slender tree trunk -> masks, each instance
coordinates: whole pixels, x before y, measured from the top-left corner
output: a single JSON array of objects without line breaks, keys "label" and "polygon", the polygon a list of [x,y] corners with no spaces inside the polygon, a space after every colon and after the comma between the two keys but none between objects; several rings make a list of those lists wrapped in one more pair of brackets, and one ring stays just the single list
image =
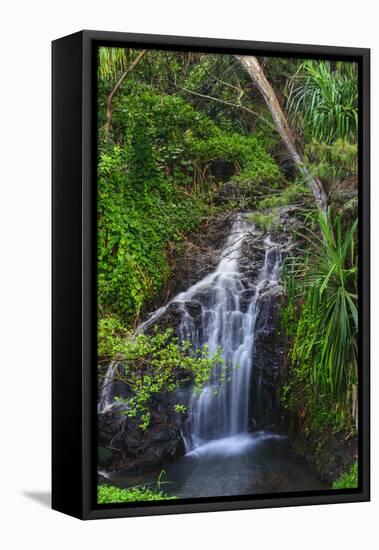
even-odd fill
[{"label": "slender tree trunk", "polygon": [[126,77],[138,64],[144,56],[148,50],[142,50],[130,66],[126,69],[117,82],[107,99],[106,124],[105,122],[104,128],[106,137],[108,137],[110,128],[110,124],[113,108],[113,98],[121,86]]},{"label": "slender tree trunk", "polygon": [[281,107],[274,91],[267,79],[256,57],[252,56],[241,56],[237,55],[236,58],[244,68],[262,95],[271,114],[276,127],[287,149],[290,156],[300,173],[304,175],[313,193],[318,207],[325,212],[327,207],[327,197],[322,185],[318,179],[314,178],[306,167],[297,149],[293,133],[288,121]]}]

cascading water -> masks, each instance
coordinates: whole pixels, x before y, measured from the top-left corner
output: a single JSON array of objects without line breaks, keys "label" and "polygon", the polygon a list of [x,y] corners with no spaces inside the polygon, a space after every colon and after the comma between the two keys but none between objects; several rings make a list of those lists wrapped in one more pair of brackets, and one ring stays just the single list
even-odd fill
[{"label": "cascading water", "polygon": [[[256,231],[245,215],[239,215],[236,220],[221,254],[221,259],[214,272],[208,275],[184,292],[179,293],[171,302],[179,305],[181,312],[181,322],[179,328],[180,340],[190,340],[194,349],[200,349],[206,346],[212,355],[221,347],[224,363],[218,366],[212,374],[211,381],[199,394],[193,394],[189,408],[190,414],[183,435],[188,452],[195,449],[214,439],[226,438],[247,432],[249,428],[251,404],[251,378],[252,374],[256,323],[259,315],[262,296],[280,286],[280,273],[281,257],[279,247],[267,237],[264,241],[264,263],[254,282],[250,281],[240,268],[243,244],[246,238]],[[150,319],[141,326],[140,330],[157,321],[168,307],[167,306],[156,311]],[[188,305],[197,303],[201,305],[201,319],[194,319]],[[245,299],[246,294],[250,296],[249,300]]]},{"label": "cascading water", "polygon": [[[230,437],[248,432],[250,422],[251,388],[256,324],[260,311],[261,297],[280,285],[280,267],[281,259],[278,246],[267,237],[264,242],[265,250],[264,262],[253,286],[240,269],[243,241],[254,231],[254,227],[242,216],[238,216],[222,253],[221,260],[214,272],[184,293],[176,298],[184,301],[199,301],[202,305],[201,327],[196,329],[191,314],[184,313],[180,328],[182,339],[192,338],[195,348],[207,345],[211,354],[221,347],[224,363],[213,374],[210,382],[199,395],[194,394],[191,401],[186,440],[188,450],[197,448],[210,440]],[[249,300],[242,299],[250,291],[251,296]],[[221,368],[226,371],[222,377]]]}]

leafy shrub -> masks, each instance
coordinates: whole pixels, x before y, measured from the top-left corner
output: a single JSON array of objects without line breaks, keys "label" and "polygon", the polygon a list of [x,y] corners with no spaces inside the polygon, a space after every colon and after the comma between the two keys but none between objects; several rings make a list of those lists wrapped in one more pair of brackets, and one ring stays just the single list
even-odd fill
[{"label": "leafy shrub", "polygon": [[136,122],[135,132],[130,153],[116,145],[111,152],[104,152],[100,155],[98,170],[99,177],[98,182],[98,301],[101,314],[115,314],[125,320],[132,321],[137,318],[143,304],[159,290],[170,273],[166,249],[170,242],[180,240],[183,232],[196,226],[201,221],[204,205],[199,197],[184,195],[167,183],[158,168],[153,152],[153,148],[146,121],[139,117]]},{"label": "leafy shrub", "polygon": [[126,333],[124,324],[117,318],[113,316],[106,316],[98,320],[98,329],[97,333],[98,339],[98,358],[114,358],[120,354],[123,350]]},{"label": "leafy shrub", "polygon": [[[126,398],[116,397],[115,401],[126,405],[121,414],[130,417],[138,417],[141,421],[140,426],[144,431],[148,428],[150,421],[150,410],[151,398],[162,393],[173,393],[182,385],[189,382],[194,382],[194,392],[200,392],[209,379],[216,365],[222,365],[221,348],[213,354],[209,353],[207,346],[191,354],[191,343],[183,342],[179,345],[178,338],[174,337],[172,328],[162,332],[155,331],[151,336],[141,332],[137,334],[130,333],[124,341],[121,352],[119,356],[123,366],[116,372],[115,380],[125,384],[130,391],[130,396]],[[179,404],[174,407],[176,412],[181,413],[185,412],[184,407]]]},{"label": "leafy shrub", "polygon": [[338,479],[334,481],[332,488],[335,489],[350,489],[358,487],[358,463],[356,460],[352,465],[348,471],[341,475]]},{"label": "leafy shrub", "polygon": [[229,134],[223,132],[215,126],[212,136],[207,139],[194,139],[191,135],[186,138],[189,154],[199,162],[208,163],[218,160],[228,161],[234,163],[236,169],[236,173],[232,178],[232,180],[242,185],[253,185],[265,182],[271,183],[276,186],[281,177],[281,172],[278,166],[274,160],[260,144],[257,138],[253,135],[247,136],[235,133]]},{"label": "leafy shrub", "polygon": [[143,487],[138,487],[126,489],[122,489],[114,486],[103,485],[99,485],[97,489],[97,500],[98,504],[126,503],[133,502],[168,500],[176,499],[176,496],[170,496],[161,491],[156,491]]},{"label": "leafy shrub", "polygon": [[276,188],[281,178],[281,173],[279,167],[275,164],[273,160],[264,156],[257,152],[256,158],[247,162],[240,171],[231,178],[234,181],[245,187],[255,185],[262,183],[269,183],[272,188]]}]

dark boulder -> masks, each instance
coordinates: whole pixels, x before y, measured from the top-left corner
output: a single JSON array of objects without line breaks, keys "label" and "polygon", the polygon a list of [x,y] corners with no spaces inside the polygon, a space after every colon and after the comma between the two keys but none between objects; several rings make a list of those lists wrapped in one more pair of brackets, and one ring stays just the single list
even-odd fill
[{"label": "dark boulder", "polygon": [[149,428],[145,431],[139,426],[140,422],[139,418],[131,418],[120,415],[120,412],[110,410],[98,415],[98,441],[100,448],[105,449],[110,455],[99,465],[107,471],[115,471],[120,470],[131,473],[140,473],[158,468],[166,462],[174,459],[184,454],[184,445],[181,435],[181,429],[185,414],[175,413],[175,404],[179,402],[183,405],[188,399],[188,392],[182,391],[180,397],[169,394],[165,394],[155,397],[150,404],[151,416]]}]

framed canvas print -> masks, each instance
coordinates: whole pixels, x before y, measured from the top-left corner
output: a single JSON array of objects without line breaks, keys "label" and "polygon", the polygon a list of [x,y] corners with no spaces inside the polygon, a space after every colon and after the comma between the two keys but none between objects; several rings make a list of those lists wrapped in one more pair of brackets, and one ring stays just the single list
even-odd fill
[{"label": "framed canvas print", "polygon": [[85,31],[53,41],[53,509],[84,519],[362,501],[369,500],[369,50],[363,49]]}]

